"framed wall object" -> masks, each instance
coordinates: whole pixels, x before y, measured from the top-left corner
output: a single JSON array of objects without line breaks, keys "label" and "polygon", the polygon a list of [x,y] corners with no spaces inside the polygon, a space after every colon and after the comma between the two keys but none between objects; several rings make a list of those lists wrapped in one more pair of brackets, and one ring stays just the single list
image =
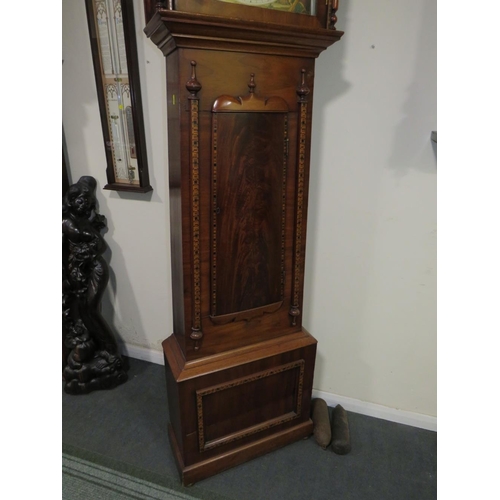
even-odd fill
[{"label": "framed wall object", "polygon": [[152,190],[149,179],[137,51],[133,5],[133,0],[85,0],[94,68],[107,163],[107,184],[104,189],[145,193]]},{"label": "framed wall object", "polygon": [[337,0],[302,2],[311,12],[272,8],[273,4],[291,8],[300,2],[286,0],[271,2],[252,0],[233,2],[214,0],[170,0],[166,2],[145,0],[146,34],[164,54],[166,60],[172,274],[173,332],[163,343],[170,419],[167,431],[183,484],[187,485],[312,434],[313,428],[310,412],[317,341],[302,325],[312,118],[316,57],[344,35],[335,28]]}]

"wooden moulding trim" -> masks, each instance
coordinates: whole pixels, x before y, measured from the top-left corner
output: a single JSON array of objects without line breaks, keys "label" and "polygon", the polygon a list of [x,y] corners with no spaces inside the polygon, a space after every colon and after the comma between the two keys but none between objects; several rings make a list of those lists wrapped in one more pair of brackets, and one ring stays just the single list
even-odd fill
[{"label": "wooden moulding trim", "polygon": [[162,342],[162,346],[165,359],[169,366],[175,380],[177,381],[181,374],[183,370],[184,366],[186,362],[183,355],[182,351],[178,343],[176,336],[173,334]]},{"label": "wooden moulding trim", "polygon": [[233,18],[226,18],[208,15],[176,11],[162,10],[155,14],[150,22],[157,18],[168,23],[176,23],[180,25],[184,24],[188,26],[183,33],[197,34],[200,35],[205,34],[199,30],[216,30],[221,38],[221,31],[228,30],[238,31],[242,32],[238,38],[242,38],[243,33],[248,33],[261,34],[261,40],[265,40],[267,35],[281,35],[285,34],[291,38],[295,38],[297,45],[308,39],[310,45],[315,46],[319,40],[334,42],[342,36],[344,32],[337,30],[330,30],[315,26],[299,26],[292,24],[282,24]]},{"label": "wooden moulding trim", "polygon": [[174,430],[171,424],[172,423],[168,423],[168,435],[171,447],[174,453],[175,461],[176,466],[181,477],[185,468],[182,456]]},{"label": "wooden moulding trim", "polygon": [[199,159],[200,155],[199,146],[199,99],[197,95],[202,87],[196,77],[196,62],[191,60],[191,66],[192,70],[190,78],[186,84],[186,88],[190,93],[188,98],[190,105],[190,163],[191,185],[191,193],[192,265],[193,310],[192,327],[190,337],[194,344],[194,349],[198,351],[203,335],[201,327],[201,255],[200,232],[200,171]]},{"label": "wooden moulding trim", "polygon": [[293,264],[293,289],[290,313],[292,326],[296,326],[298,317],[301,315],[300,306],[300,297],[303,284],[302,274],[303,272],[303,219],[305,187],[306,143],[307,139],[308,95],[311,92],[305,82],[305,76],[306,70],[302,68],[301,75],[301,82],[297,89],[297,93],[300,111],[298,134],[297,178],[296,204],[295,225],[295,234]]},{"label": "wooden moulding trim", "polygon": [[214,42],[218,45],[211,44],[211,48],[215,50],[236,50],[245,51],[249,49],[248,44],[260,45],[268,51],[274,46],[284,52],[291,50],[307,52],[314,57],[341,38],[344,32],[317,28],[311,28],[255,22],[235,19],[224,19],[216,17],[180,12],[163,10],[156,13],[146,27],[144,31],[162,51],[166,55],[173,50],[170,38],[174,38],[177,47],[206,47],[207,43]]},{"label": "wooden moulding trim", "polygon": [[212,226],[211,235],[212,239],[211,244],[211,313],[212,317],[216,317],[217,297],[217,247],[218,225],[218,202],[217,198],[218,154],[217,144],[218,140],[218,133],[217,114],[213,114],[212,119],[212,202]]},{"label": "wooden moulding trim", "polygon": [[289,109],[286,101],[280,97],[276,96],[265,98],[257,96],[253,93],[244,97],[235,97],[224,95],[217,98],[214,102],[212,109],[213,112],[257,112],[261,113],[265,112],[276,113],[287,113]]},{"label": "wooden moulding trim", "polygon": [[280,448],[286,445],[294,442],[311,435],[313,431],[313,424],[311,418],[309,420],[290,428],[219,455],[186,467],[183,465],[178,446],[172,433],[170,433],[177,462],[177,466],[180,472],[181,478],[184,485],[189,485],[201,480],[214,474],[228,469],[252,459]]},{"label": "wooden moulding trim", "polygon": [[177,48],[209,50],[229,52],[238,52],[271,55],[290,56],[304,58],[316,58],[325,49],[317,50],[313,50],[309,47],[293,46],[282,44],[266,42],[249,41],[230,39],[218,39],[212,38],[208,39],[183,37],[180,35],[172,39],[173,43],[168,46],[168,51],[165,50],[167,47],[162,49],[165,56]]},{"label": "wooden moulding trim", "polygon": [[157,13],[155,15],[149,22],[143,31],[157,46],[165,55],[175,50],[176,46],[175,40],[173,38],[171,33],[163,23]]},{"label": "wooden moulding trim", "polygon": [[317,344],[317,340],[303,328],[300,332],[293,333],[283,332],[283,336],[274,338],[270,340],[187,362],[185,360],[181,349],[174,334],[162,343],[164,353],[176,382],[183,382],[206,374],[228,369],[262,359],[274,356],[284,352],[302,348]]},{"label": "wooden moulding trim", "polygon": [[267,313],[273,313],[279,310],[283,304],[283,300],[278,302],[255,308],[243,311],[216,316],[210,316],[211,322],[217,325],[222,325],[227,324],[231,322],[242,321],[248,321],[256,317],[262,316]]},{"label": "wooden moulding trim", "polygon": [[144,193],[150,192],[154,189],[149,185],[143,187],[136,185],[131,185],[116,183],[109,183],[104,186],[103,190],[104,189],[109,190],[129,192]]},{"label": "wooden moulding trim", "polygon": [[200,452],[207,451],[217,447],[231,443],[266,430],[299,418],[301,416],[297,412],[293,411],[267,421],[263,423],[252,426],[245,429],[220,438],[205,442],[200,443]]},{"label": "wooden moulding trim", "polygon": [[[302,359],[282,365],[231,381],[196,391],[197,403],[198,430],[199,440],[199,451],[202,452],[224,445],[277,426],[298,418],[302,416],[302,399],[304,372],[305,361]],[[210,441],[205,441],[204,423],[203,414],[203,397],[238,386],[294,369],[299,369],[298,378],[297,392],[295,396],[295,410],[260,423],[218,438]]]}]

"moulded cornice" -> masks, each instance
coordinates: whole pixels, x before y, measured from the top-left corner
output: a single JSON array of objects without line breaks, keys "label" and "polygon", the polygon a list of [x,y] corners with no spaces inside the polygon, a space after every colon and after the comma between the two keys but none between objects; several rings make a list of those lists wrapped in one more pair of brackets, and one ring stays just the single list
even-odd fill
[{"label": "moulded cornice", "polygon": [[207,49],[240,52],[247,52],[281,55],[292,55],[298,57],[318,57],[321,52],[340,39],[344,35],[342,31],[291,26],[236,19],[225,18],[161,9],[153,16],[144,30],[146,34],[158,46],[165,56],[171,53],[177,48]]}]

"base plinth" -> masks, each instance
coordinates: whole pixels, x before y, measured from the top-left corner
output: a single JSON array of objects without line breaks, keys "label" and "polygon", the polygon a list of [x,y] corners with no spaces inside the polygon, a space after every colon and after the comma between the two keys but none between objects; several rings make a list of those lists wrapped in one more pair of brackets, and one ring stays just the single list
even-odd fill
[{"label": "base plinth", "polygon": [[171,336],[163,343],[170,416],[169,437],[183,485],[188,485],[308,436],[313,432],[313,425],[310,416],[310,407],[316,347],[316,341],[306,330],[248,347],[186,363],[175,337]]}]

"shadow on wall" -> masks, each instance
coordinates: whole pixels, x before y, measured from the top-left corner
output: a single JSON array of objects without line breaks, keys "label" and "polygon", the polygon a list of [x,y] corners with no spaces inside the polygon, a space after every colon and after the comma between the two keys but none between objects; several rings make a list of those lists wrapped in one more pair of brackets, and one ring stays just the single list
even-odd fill
[{"label": "shadow on wall", "polygon": [[[100,213],[106,217],[108,222],[108,230],[104,236],[107,246],[104,257],[109,267],[109,282],[102,299],[102,314],[108,323],[114,334],[119,346],[123,345],[125,341],[122,335],[125,335],[127,344],[135,344],[141,346],[145,346],[149,344],[145,334],[140,310],[135,299],[135,291],[137,287],[134,287],[126,271],[127,268],[124,255],[119,245],[113,244],[113,236],[114,228],[113,215],[107,205],[107,200],[105,197],[100,207]],[[122,315],[123,319],[118,319],[115,310],[117,302],[118,288],[123,292],[127,290],[126,311],[122,311]],[[114,269],[121,269],[118,277]],[[131,194],[138,196],[138,193],[126,193]]]},{"label": "shadow on wall", "polygon": [[[349,188],[349,182],[339,170],[339,166],[335,156],[335,143],[341,139],[329,136],[325,132],[329,105],[347,95],[355,85],[344,78],[349,37],[353,36],[345,26],[352,23],[348,16],[352,6],[346,1],[338,13],[339,20],[337,26],[339,30],[347,30],[342,39],[320,55],[315,72],[315,87],[311,152],[311,170],[309,190],[308,225],[308,245],[305,274],[304,324],[307,329],[312,312],[316,313],[314,319],[316,331],[310,332],[319,337],[336,336],[339,345],[347,346],[349,350],[341,352],[336,348],[334,352],[319,341],[317,353],[313,388],[332,393],[336,384],[341,387],[345,385],[342,380],[327,380],[326,373],[332,373],[331,364],[342,358],[349,357],[349,363],[356,371],[355,377],[368,387],[372,379],[370,368],[360,356],[362,339],[356,340],[362,330],[361,325],[354,322],[342,323],[341,314],[335,313],[339,308],[344,311],[359,306],[360,300],[356,302],[348,300],[352,294],[363,298],[367,273],[362,273],[364,279],[360,282],[353,280],[343,286],[336,284],[337,270],[349,266],[348,255],[343,255],[338,247],[350,247],[353,253],[370,252],[370,248],[359,243],[357,235],[350,232],[353,242],[349,244],[338,245],[334,242],[345,233],[344,216],[339,213],[325,215],[320,213],[320,206],[324,206],[324,193],[321,188],[326,183],[332,185],[328,192],[337,198],[337,204],[342,202],[342,196],[336,196]],[[320,281],[329,283],[328,290],[323,290],[317,282],[313,287],[311,279],[324,274],[326,268],[333,274],[329,278]],[[325,236],[325,231],[331,233],[327,238],[332,244],[328,256],[323,251],[319,239]],[[323,150],[325,144],[330,145],[331,156],[321,158],[319,152]],[[349,318],[359,318],[355,310],[345,315]],[[348,377],[354,376],[349,370],[342,370],[343,376]],[[341,116],[335,119],[338,128],[343,126]],[[352,200],[356,195],[351,193],[348,197]],[[321,389],[317,384],[322,381]],[[325,263],[325,259],[333,261]],[[363,261],[368,262],[368,256]]]},{"label": "shadow on wall", "polygon": [[[393,152],[389,160],[389,168],[393,169],[397,177],[402,177],[411,169],[415,169],[423,173],[435,174],[437,160],[436,145],[431,139],[431,132],[436,129],[437,90],[436,86],[437,76],[437,55],[435,50],[437,29],[436,0],[423,0],[420,4],[421,15],[418,33],[418,48],[414,68],[412,82],[406,91],[408,96],[403,109],[404,115],[395,128]],[[434,166],[429,161],[429,149],[434,151]],[[434,68],[430,72],[429,68]]]},{"label": "shadow on wall", "polygon": [[[429,59],[435,49],[435,3],[425,0],[422,5],[405,3],[395,15],[412,21],[411,33],[401,28],[398,35],[400,46],[395,46],[394,34],[388,27],[397,27],[399,18],[373,17],[375,11],[349,2],[343,3],[340,11],[338,28],[347,31],[341,40],[321,55],[316,68],[312,146],[304,304],[304,324],[319,339],[314,388],[381,404],[371,398],[375,393],[375,374],[380,380],[383,370],[372,366],[373,354],[367,351],[374,329],[370,321],[374,316],[380,319],[377,333],[385,343],[391,337],[381,334],[384,321],[392,322],[392,313],[389,307],[385,318],[374,309],[373,290],[384,290],[394,294],[394,283],[383,279],[374,269],[382,265],[392,266],[380,255],[390,255],[391,248],[386,237],[397,238],[397,234],[381,231],[384,222],[381,218],[389,203],[383,196],[396,193],[397,178],[415,171],[435,175],[436,146],[431,140],[431,130],[435,130],[435,95],[427,96],[426,92],[435,87],[436,76],[433,64]],[[362,45],[373,36],[379,36],[388,51],[373,58],[366,55],[371,45]],[[341,389],[350,386],[341,381],[341,377],[355,376],[360,394],[343,394]],[[332,110],[346,112],[346,102],[355,109],[346,116],[331,116]],[[393,209],[397,211],[401,198],[395,195]],[[398,70],[397,79],[391,76],[391,69]],[[416,196],[418,187],[411,187],[410,191]],[[388,107],[389,111],[381,121],[380,116]],[[353,40],[369,32],[365,38]],[[346,68],[351,81],[346,80]],[[396,177],[395,183],[387,178]],[[337,379],[329,380],[333,373]],[[388,247],[385,254],[380,250]]]}]

